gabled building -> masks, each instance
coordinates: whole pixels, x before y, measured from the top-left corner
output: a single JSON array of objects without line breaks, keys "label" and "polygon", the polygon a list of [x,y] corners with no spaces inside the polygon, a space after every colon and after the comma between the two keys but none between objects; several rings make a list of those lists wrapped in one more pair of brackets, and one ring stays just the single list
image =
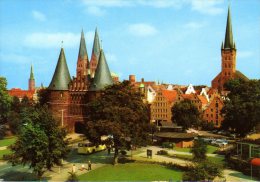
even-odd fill
[{"label": "gabled building", "polygon": [[224,85],[228,80],[236,78],[239,78],[247,80],[249,79],[239,71],[237,70],[236,69],[236,55],[237,51],[235,42],[233,38],[232,26],[231,17],[230,6],[228,9],[227,21],[226,28],[225,39],[224,44],[222,41],[221,50],[221,71],[212,81],[212,88],[217,89],[220,91],[224,90]]}]

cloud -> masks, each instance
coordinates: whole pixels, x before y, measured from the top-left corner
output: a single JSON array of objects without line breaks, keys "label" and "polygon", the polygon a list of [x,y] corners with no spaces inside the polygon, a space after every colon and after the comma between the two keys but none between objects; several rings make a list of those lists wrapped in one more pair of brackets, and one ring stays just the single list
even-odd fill
[{"label": "cloud", "polygon": [[156,8],[170,8],[168,7],[180,8],[184,2],[183,0],[140,0],[136,2],[138,3],[137,4],[145,6],[150,6]]},{"label": "cloud", "polygon": [[127,28],[129,33],[131,33],[131,34],[136,36],[145,37],[154,35],[158,32],[156,28],[151,25],[144,23],[136,23],[138,24],[134,24],[128,25],[128,27]]},{"label": "cloud", "polygon": [[91,6],[87,8],[87,12],[92,15],[97,16],[101,16],[105,15],[105,10],[104,10],[99,7],[95,6]]},{"label": "cloud", "polygon": [[61,46],[61,43],[63,40],[65,47],[71,47],[75,46],[79,44],[80,36],[80,34],[68,33],[43,33],[39,32],[37,33],[33,33],[26,36],[24,40],[24,44],[29,47],[40,48],[49,48]]},{"label": "cloud", "polygon": [[38,11],[34,10],[33,12],[32,10],[32,15],[35,20],[40,21],[45,21],[46,20],[46,16],[42,13]]},{"label": "cloud", "polygon": [[223,8],[219,7],[218,5],[222,4],[225,1],[223,0],[190,0],[190,2],[192,10],[198,11],[199,12],[203,14],[207,14],[212,15],[222,14],[224,12]]},{"label": "cloud", "polygon": [[252,57],[254,54],[252,51],[238,51],[237,54],[237,58],[239,59],[243,59]]},{"label": "cloud", "polygon": [[128,0],[82,0],[83,4],[84,4],[88,6],[103,7],[121,7],[132,6],[133,4],[133,2]]},{"label": "cloud", "polygon": [[30,58],[26,56],[18,54],[5,54],[1,53],[0,56],[0,60],[7,63],[18,63],[22,64],[26,63],[27,64],[32,62],[33,60]]},{"label": "cloud", "polygon": [[193,29],[197,29],[201,28],[205,26],[205,24],[200,22],[190,22],[186,24],[185,23],[184,28]]}]

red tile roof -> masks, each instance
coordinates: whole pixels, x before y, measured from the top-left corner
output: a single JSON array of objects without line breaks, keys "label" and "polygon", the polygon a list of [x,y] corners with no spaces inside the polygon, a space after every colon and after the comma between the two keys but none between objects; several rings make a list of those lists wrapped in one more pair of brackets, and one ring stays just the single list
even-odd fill
[{"label": "red tile roof", "polygon": [[197,95],[203,106],[204,105],[208,104],[208,102],[206,98],[207,97],[205,97],[201,95]]},{"label": "red tile roof", "polygon": [[162,90],[162,95],[170,102],[174,102],[176,99],[178,95],[176,90]]},{"label": "red tile roof", "polygon": [[10,90],[9,89],[8,94],[11,96],[15,96],[19,98],[24,98],[22,97],[26,96],[30,99],[33,99],[33,95],[35,92],[33,89],[32,91],[26,90],[22,90],[19,88],[14,88]]}]

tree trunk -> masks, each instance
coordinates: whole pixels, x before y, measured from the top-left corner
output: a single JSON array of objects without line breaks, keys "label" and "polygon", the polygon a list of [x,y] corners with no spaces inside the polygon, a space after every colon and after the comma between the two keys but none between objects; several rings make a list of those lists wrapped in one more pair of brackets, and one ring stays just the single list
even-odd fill
[{"label": "tree trunk", "polygon": [[114,158],[114,165],[118,164],[118,147],[115,147]]}]

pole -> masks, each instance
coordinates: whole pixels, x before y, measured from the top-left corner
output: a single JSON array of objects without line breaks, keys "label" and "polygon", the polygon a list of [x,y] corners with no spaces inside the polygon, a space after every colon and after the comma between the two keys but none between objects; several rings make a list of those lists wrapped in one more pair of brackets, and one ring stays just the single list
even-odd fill
[{"label": "pole", "polygon": [[61,125],[63,128],[64,117],[63,119],[64,115],[63,116],[64,109],[62,109],[61,112],[62,116],[61,117]]}]

